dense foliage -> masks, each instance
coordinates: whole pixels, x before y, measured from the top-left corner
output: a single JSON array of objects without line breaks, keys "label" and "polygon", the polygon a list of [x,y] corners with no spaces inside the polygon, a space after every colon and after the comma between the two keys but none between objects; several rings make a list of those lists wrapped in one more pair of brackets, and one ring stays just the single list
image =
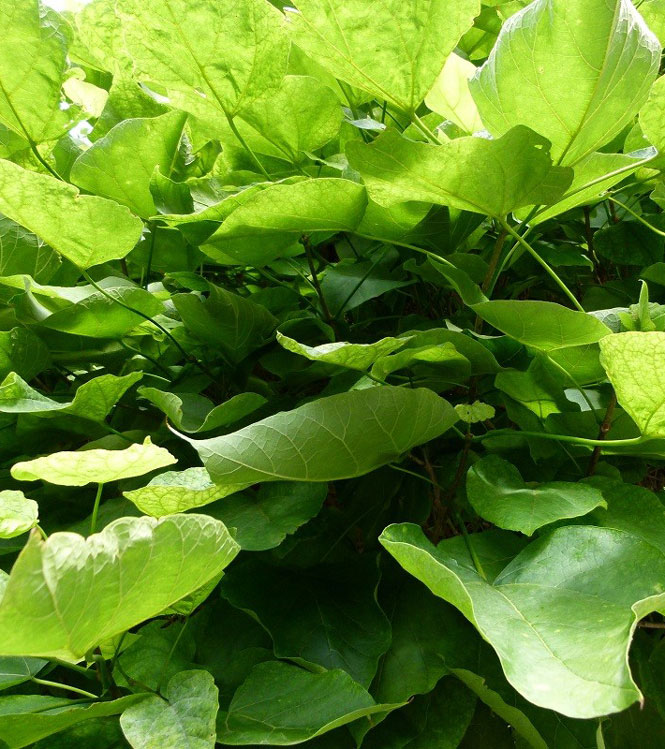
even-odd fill
[{"label": "dense foliage", "polygon": [[0,2],[0,618],[0,745],[4,747],[177,749],[298,744],[314,749],[577,748],[665,745],[665,250],[665,77],[659,77],[665,21],[664,0],[536,0],[296,0],[296,8],[265,0],[96,0],[61,15],[37,0]]}]

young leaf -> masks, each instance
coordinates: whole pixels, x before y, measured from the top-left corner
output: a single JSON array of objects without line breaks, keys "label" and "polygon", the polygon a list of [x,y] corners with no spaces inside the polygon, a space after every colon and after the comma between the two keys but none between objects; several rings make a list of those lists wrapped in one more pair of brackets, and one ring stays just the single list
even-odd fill
[{"label": "young leaf", "polygon": [[517,469],[510,463],[495,455],[489,455],[473,465],[467,475],[466,489],[469,501],[479,515],[500,528],[517,531],[530,536],[540,527],[560,520],[585,515],[600,506],[607,506],[600,491],[590,485],[568,482],[550,482],[533,485],[526,484]]},{"label": "young leaf", "polygon": [[601,341],[601,362],[616,392],[617,398],[622,407],[631,417],[645,437],[665,437],[665,390],[661,375],[665,361],[665,332],[627,332],[609,336]]},{"label": "young leaf", "polygon": [[[390,525],[380,537],[383,545],[407,571],[426,584],[432,592],[456,606],[474,625],[497,652],[508,681],[532,703],[577,718],[591,718],[624,709],[641,697],[627,666],[627,650],[637,618],[664,607],[661,579],[665,571],[664,552],[630,531],[580,526],[563,527],[529,545],[490,584],[475,568],[470,554],[460,554],[445,541],[435,548],[416,525]],[[614,562],[610,572],[604,562],[610,554]]]},{"label": "young leaf", "polygon": [[328,343],[313,347],[301,343],[279,332],[277,332],[277,341],[285,349],[313,361],[319,361],[355,370],[364,371],[368,369],[379,359],[405,345],[407,338],[385,338],[371,344],[356,344],[345,342]]},{"label": "young leaf", "polygon": [[60,452],[31,460],[14,464],[11,469],[11,475],[18,481],[32,481],[40,479],[56,484],[68,486],[83,486],[89,483],[107,483],[145,474],[162,467],[174,464],[178,460],[165,449],[152,444],[150,437],[146,437],[144,444],[134,444],[122,450],[91,449],[72,452]]},{"label": "young leaf", "polygon": [[235,693],[227,712],[220,712],[217,727],[217,741],[225,745],[268,744],[275,745],[289,745],[309,740],[340,726],[400,706],[376,704],[370,695],[343,670],[329,670],[317,674],[282,662],[273,661],[255,666],[248,677]]},{"label": "young leaf", "polygon": [[38,523],[38,506],[36,501],[26,498],[22,491],[2,490],[0,494],[0,538],[12,538],[28,531]]},{"label": "young leaf", "polygon": [[532,127],[552,143],[552,156],[556,163],[574,165],[612,140],[633,118],[644,102],[658,71],[660,56],[660,44],[629,0],[590,0],[584,3],[571,3],[566,0],[537,0],[507,19],[489,58],[469,84],[485,125],[493,135],[499,136],[518,124]]},{"label": "young leaf", "polygon": [[456,421],[453,409],[447,401],[425,389],[410,390],[388,386],[355,391],[318,399],[291,411],[276,414],[230,434],[205,440],[189,440],[203,461],[213,481],[224,485],[250,484],[259,481],[298,480],[303,481],[329,481],[359,476],[396,459],[416,445],[429,441],[447,431]]},{"label": "young leaf", "polygon": [[141,237],[143,223],[125,207],[104,198],[79,194],[77,189],[50,176],[29,171],[9,161],[0,160],[0,212],[28,229],[77,266],[84,269],[115,259],[124,258],[133,248]]},{"label": "young leaf", "polygon": [[447,56],[452,52],[461,36],[471,25],[480,8],[478,0],[429,0],[425,2],[392,0],[371,5],[355,0],[340,7],[330,0],[297,0],[298,12],[291,12],[289,16],[296,44],[339,79],[366,91],[379,101],[386,100],[407,114],[414,114],[441,69]]},{"label": "young leaf", "polygon": [[157,614],[217,576],[240,551],[223,524],[209,517],[191,514],[155,520],[151,518],[123,518],[108,525],[102,532],[86,539],[73,533],[54,533],[45,542],[34,532],[14,565],[0,604],[0,652],[4,655],[30,655],[77,660],[102,642]]},{"label": "young leaf", "polygon": [[[145,486],[138,489],[123,492],[124,496],[135,504],[141,512],[154,517],[160,517],[185,512],[194,508],[203,506],[243,489],[243,486],[216,486],[211,480],[205,468],[193,467],[180,472],[170,471],[157,475]],[[229,527],[234,525],[230,522]]]},{"label": "young leaf", "polygon": [[495,408],[488,404],[479,401],[475,401],[471,404],[458,404],[455,408],[457,414],[462,421],[470,424],[483,422],[493,418],[496,414]]},{"label": "young leaf", "polygon": [[150,182],[156,168],[166,176],[170,176],[186,118],[181,112],[170,112],[159,117],[148,119],[127,119],[117,125],[104,137],[97,141],[74,162],[70,174],[73,183],[91,193],[112,199],[126,206],[136,214],[146,219],[154,215],[157,211],[150,189]]},{"label": "young leaf", "polygon": [[405,201],[423,201],[502,218],[514,209],[531,204],[550,204],[556,202],[570,185],[573,177],[572,170],[553,166],[549,153],[549,144],[543,137],[523,126],[516,126],[497,141],[474,137],[460,138],[439,146],[409,140],[391,128],[369,145],[353,141],[347,145],[349,164],[360,173],[373,200],[384,205]]},{"label": "young leaf", "polygon": [[211,674],[204,670],[180,671],[171,678],[164,693],[165,699],[156,694],[125,710],[121,716],[120,721],[123,732],[133,749],[151,749],[157,745],[187,749],[214,749],[216,736],[215,721],[218,709],[218,691]]}]

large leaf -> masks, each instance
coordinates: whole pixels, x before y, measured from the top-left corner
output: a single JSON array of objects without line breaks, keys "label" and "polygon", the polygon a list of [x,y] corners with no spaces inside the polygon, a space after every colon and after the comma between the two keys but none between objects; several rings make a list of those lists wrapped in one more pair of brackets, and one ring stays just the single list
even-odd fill
[{"label": "large leaf", "polygon": [[330,0],[298,0],[297,5],[300,12],[289,15],[296,43],[337,78],[368,92],[379,101],[387,100],[406,113],[414,113],[440,71],[447,56],[452,52],[461,36],[471,25],[481,8],[477,0],[429,0],[425,2],[392,0],[369,4],[356,0],[340,5]]},{"label": "large leaf", "polygon": [[345,565],[325,565],[302,572],[283,569],[250,560],[236,567],[224,578],[221,594],[235,606],[253,615],[272,636],[276,657],[290,659],[309,667],[321,666],[327,669],[342,669],[367,688],[376,673],[378,658],[387,650],[390,643],[390,626],[375,599],[378,576],[375,560],[368,558],[363,564]]},{"label": "large leaf", "polygon": [[279,745],[297,744],[359,719],[365,720],[372,715],[398,706],[376,704],[370,695],[344,671],[336,670],[314,673],[280,662],[270,662],[257,665],[236,692],[227,712],[220,712],[217,729],[217,741],[226,745],[264,744]]},{"label": "large leaf", "polygon": [[141,220],[131,214],[127,208],[107,199],[95,196],[80,195],[77,189],[48,175],[34,173],[8,161],[0,160],[0,212],[31,231],[77,266],[86,268],[115,259],[124,258],[133,248],[140,238],[143,226]]},{"label": "large leaf", "polygon": [[0,21],[3,31],[3,55],[0,64],[0,121],[19,135],[33,142],[38,143],[61,134],[65,121],[59,108],[61,87],[66,66],[67,40],[63,29],[59,28],[58,18],[44,10],[38,0],[22,0],[16,3],[4,4],[0,11]]},{"label": "large leaf", "polygon": [[36,525],[38,521],[38,506],[36,501],[26,498],[22,491],[2,490],[0,494],[0,538],[12,538],[26,532]]},{"label": "large leaf", "polygon": [[44,542],[38,534],[33,534],[14,565],[0,607],[0,652],[4,655],[26,655],[79,659],[100,643],[159,613],[213,579],[230,563],[239,549],[222,523],[202,515],[181,515],[160,520],[149,518],[124,518],[111,523],[100,533],[86,539],[74,533],[55,533]]},{"label": "large leaf", "polygon": [[484,518],[500,528],[518,531],[530,536],[540,527],[559,520],[581,516],[606,503],[599,490],[586,484],[567,482],[550,482],[533,485],[526,484],[517,469],[509,462],[492,454],[473,465],[467,475],[467,496],[474,509]]},{"label": "large leaf", "polygon": [[583,3],[571,3],[566,0],[536,0],[506,21],[490,57],[469,84],[485,125],[493,135],[501,135],[517,124],[533,127],[552,143],[552,156],[557,163],[573,165],[612,140],[631,121],[644,102],[658,71],[660,56],[660,44],[629,0],[589,0]]},{"label": "large leaf", "polygon": [[117,125],[103,138],[97,141],[75,161],[70,174],[71,181],[89,192],[109,198],[126,206],[142,218],[148,218],[156,213],[155,203],[150,191],[150,181],[156,168],[166,176],[170,176],[180,140],[185,118],[181,112],[171,112],[153,119],[127,119]]},{"label": "large leaf", "polygon": [[227,115],[231,117],[278,86],[286,70],[288,47],[281,13],[264,0],[240,0],[222,8],[212,0],[194,5],[186,0],[121,0],[116,7],[121,16],[124,37],[136,71],[141,81],[165,88],[172,106],[189,112],[201,120],[214,132]]},{"label": "large leaf", "polygon": [[601,341],[601,361],[616,392],[619,403],[635,422],[644,436],[657,437],[665,437],[665,390],[662,374],[665,363],[665,332],[627,332],[609,336]]},{"label": "large leaf", "polygon": [[178,673],[171,678],[164,693],[166,700],[156,695],[131,706],[123,712],[120,721],[124,735],[134,749],[151,749],[156,746],[177,747],[184,749],[214,749],[216,734],[215,724],[218,708],[218,691],[212,675],[203,670],[189,670]]},{"label": "large leaf", "polygon": [[573,176],[572,170],[552,166],[548,142],[538,134],[519,125],[497,140],[474,137],[460,138],[439,146],[409,140],[391,128],[369,145],[353,141],[348,144],[347,153],[351,166],[361,173],[371,199],[384,205],[405,201],[423,201],[502,218],[512,210],[529,204],[549,204],[557,201],[569,186]]},{"label": "large leaf", "polygon": [[332,364],[350,369],[362,371],[368,369],[379,359],[386,356],[407,343],[408,338],[385,338],[370,344],[356,344],[345,342],[338,342],[323,344],[314,347],[303,344],[279,332],[277,332],[277,341],[287,350],[311,360]]},{"label": "large leaf", "polygon": [[11,473],[14,478],[20,481],[32,481],[40,479],[56,484],[68,486],[83,486],[89,483],[106,483],[144,474],[178,461],[166,449],[155,446],[147,436],[143,444],[134,444],[124,450],[91,449],[73,452],[65,451],[27,461],[19,462],[12,466]]},{"label": "large leaf", "polygon": [[[625,709],[641,696],[627,665],[627,651],[637,619],[652,611],[665,609],[661,580],[665,570],[665,522],[661,505],[655,508],[651,493],[632,487],[618,486],[615,497],[606,496],[609,507],[606,527],[572,526],[561,528],[528,545],[491,583],[478,573],[468,552],[451,540],[434,547],[417,526],[406,524],[389,526],[382,535],[381,542],[404,568],[427,585],[433,593],[452,603],[473,623],[498,654],[508,681],[529,701],[572,717],[589,718]],[[474,545],[476,536],[470,536],[469,543]],[[605,562],[612,557],[611,569]]]},{"label": "large leaf", "polygon": [[413,447],[435,438],[451,427],[457,419],[449,402],[424,389],[410,390],[388,386],[367,389],[321,398],[291,411],[277,414],[230,434],[206,440],[189,440],[202,459],[213,481],[222,484],[250,484],[259,481],[298,480],[305,481],[328,481],[362,475],[397,458]]}]

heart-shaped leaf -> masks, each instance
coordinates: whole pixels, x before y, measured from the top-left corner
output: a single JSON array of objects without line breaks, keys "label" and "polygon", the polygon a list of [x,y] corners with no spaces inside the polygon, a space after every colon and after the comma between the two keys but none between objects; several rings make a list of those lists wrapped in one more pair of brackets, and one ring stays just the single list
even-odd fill
[{"label": "heart-shaped leaf", "polygon": [[0,492],[0,538],[12,538],[28,531],[38,523],[38,506],[36,501],[26,498],[22,491],[4,490]]}]

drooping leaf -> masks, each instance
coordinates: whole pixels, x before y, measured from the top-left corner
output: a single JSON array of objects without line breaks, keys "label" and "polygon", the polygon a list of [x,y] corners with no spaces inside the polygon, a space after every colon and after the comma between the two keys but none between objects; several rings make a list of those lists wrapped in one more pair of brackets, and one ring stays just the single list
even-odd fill
[{"label": "drooping leaf", "polygon": [[298,0],[297,5],[299,13],[293,12],[289,16],[296,44],[339,79],[368,92],[379,101],[386,100],[408,114],[414,113],[440,71],[447,56],[452,52],[461,36],[471,25],[480,8],[477,0],[431,0],[421,3],[410,0],[403,2],[392,0],[376,5],[368,5],[357,0],[340,7],[330,0]]},{"label": "drooping leaf", "polygon": [[607,505],[602,495],[596,488],[582,483],[562,482],[552,482],[530,485],[524,482],[518,470],[509,462],[495,455],[489,455],[473,465],[467,475],[467,496],[471,504],[480,516],[501,528],[518,531],[530,536],[540,527],[559,520],[585,515],[597,507]]},{"label": "drooping leaf", "polygon": [[76,160],[69,175],[73,183],[91,193],[112,199],[124,205],[141,217],[149,218],[157,212],[150,190],[150,181],[156,168],[166,176],[170,175],[180,140],[185,118],[181,112],[171,112],[153,119],[127,119],[112,128],[108,134],[96,142]]},{"label": "drooping leaf", "polygon": [[239,394],[215,407],[207,398],[198,394],[190,393],[172,393],[151,387],[140,387],[139,394],[151,402],[164,412],[172,424],[178,429],[190,433],[203,432],[227,426],[242,419],[266,403],[266,399],[259,394],[250,392]]},{"label": "drooping leaf", "polygon": [[[645,100],[658,71],[660,44],[629,0],[591,0],[585,3],[570,3],[565,0],[536,0],[506,21],[489,58],[469,84],[485,125],[493,135],[501,135],[518,124],[532,127],[552,143],[552,157],[558,164],[573,165],[612,140],[633,118]],[[587,22],[592,15],[595,23]]]},{"label": "drooping leaf", "polygon": [[555,203],[572,182],[572,170],[553,166],[549,153],[549,145],[541,136],[522,126],[517,126],[496,141],[478,137],[460,138],[439,146],[408,140],[391,128],[369,145],[351,141],[346,148],[350,165],[362,175],[371,199],[385,205],[405,201],[423,201],[502,218],[511,211],[525,205]]},{"label": "drooping leaf", "polygon": [[133,248],[140,238],[143,225],[139,219],[131,214],[127,208],[107,199],[96,196],[80,195],[77,189],[48,175],[34,173],[8,161],[0,160],[0,212],[31,231],[77,266],[85,269],[115,259],[124,258]]},{"label": "drooping leaf", "polygon": [[665,363],[665,332],[626,332],[609,336],[601,341],[601,362],[616,392],[619,403],[637,425],[644,436],[655,437],[665,436],[665,393],[661,376],[662,368]]},{"label": "drooping leaf", "polygon": [[[286,70],[288,45],[281,13],[264,0],[242,0],[222,9],[214,2],[210,1],[194,6],[186,0],[123,0],[117,6],[127,47],[140,80],[166,89],[171,105],[197,116],[214,134],[218,122],[237,113],[278,86]],[[146,37],[146,28],[152,29]]]},{"label": "drooping leaf", "polygon": [[121,377],[110,375],[102,375],[80,385],[71,401],[62,402],[54,400],[32,388],[22,379],[14,373],[9,374],[0,385],[0,413],[30,414],[46,418],[65,414],[97,422],[103,422],[112,408],[118,401],[142,376],[138,371]]},{"label": "drooping leaf", "polygon": [[32,481],[40,479],[56,484],[68,486],[83,486],[89,483],[106,483],[143,474],[174,463],[178,460],[164,448],[152,444],[150,437],[146,437],[144,444],[134,444],[123,450],[92,449],[73,452],[60,452],[28,461],[18,462],[12,466],[11,473],[14,478],[20,481]]},{"label": "drooping leaf", "polygon": [[34,500],[26,498],[22,491],[2,490],[0,494],[0,538],[11,538],[21,535],[35,526],[38,521],[38,505]]},{"label": "drooping leaf", "polygon": [[215,724],[218,708],[218,691],[212,676],[206,670],[188,670],[175,674],[169,681],[164,694],[165,699],[156,695],[131,706],[123,712],[120,721],[123,732],[133,749],[151,749],[157,745],[179,747],[183,749],[214,749],[216,735]]},{"label": "drooping leaf", "polygon": [[124,496],[135,504],[144,513],[157,518],[187,511],[194,508],[203,506],[222,498],[231,493],[242,490],[242,486],[216,486],[211,480],[205,468],[193,467],[178,472],[170,471],[157,475],[144,487],[123,492]]},{"label": "drooping leaf", "polygon": [[425,389],[409,390],[393,387],[378,387],[322,398],[291,411],[277,414],[230,434],[206,440],[189,440],[202,459],[213,481],[222,484],[249,484],[259,481],[297,480],[306,481],[328,481],[362,475],[398,457],[416,445],[430,440],[446,431],[456,420],[453,409],[448,402]]},{"label": "drooping leaf", "polygon": [[255,666],[248,677],[235,693],[227,712],[220,712],[217,727],[217,740],[223,744],[236,745],[257,744],[288,745],[314,738],[338,727],[397,706],[376,704],[369,694],[344,671],[336,670],[314,673],[286,663],[273,661]]},{"label": "drooping leaf", "polygon": [[155,615],[214,578],[230,563],[239,549],[222,523],[206,516],[191,514],[155,520],[151,518],[123,518],[108,525],[102,532],[86,539],[73,533],[54,533],[45,542],[34,533],[14,564],[0,607],[0,652],[4,655],[33,655],[77,660],[100,643]]},{"label": "drooping leaf", "polygon": [[314,347],[305,345],[279,332],[277,332],[277,340],[283,348],[313,361],[319,361],[355,370],[364,371],[368,369],[379,359],[391,353],[405,344],[408,339],[394,338],[385,338],[371,344],[356,344],[345,342],[337,342],[324,344]]}]

